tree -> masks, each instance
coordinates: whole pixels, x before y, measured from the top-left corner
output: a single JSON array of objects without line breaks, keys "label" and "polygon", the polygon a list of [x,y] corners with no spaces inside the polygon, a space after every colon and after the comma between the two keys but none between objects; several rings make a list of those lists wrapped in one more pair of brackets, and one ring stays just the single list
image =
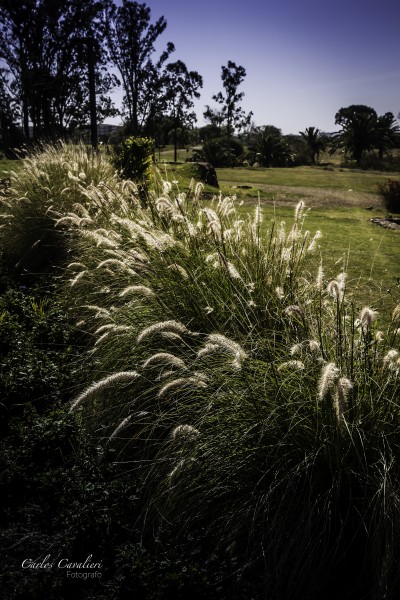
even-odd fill
[{"label": "tree", "polygon": [[25,136],[29,138],[29,124],[33,123],[33,137],[61,135],[68,129],[87,123],[89,113],[87,53],[86,39],[90,36],[96,40],[96,61],[97,107],[100,119],[107,115],[115,113],[110,99],[107,95],[116,79],[106,72],[101,40],[101,25],[99,20],[101,3],[90,0],[23,0],[17,3],[12,0],[0,0],[0,58],[3,62],[9,91],[21,114]]},{"label": "tree", "polygon": [[250,162],[257,163],[261,166],[266,167],[278,167],[287,166],[291,159],[290,148],[282,136],[281,130],[276,127],[271,125],[261,127],[257,127],[253,129],[252,135],[248,143],[249,152],[248,155]]},{"label": "tree", "polygon": [[165,83],[164,65],[169,56],[174,50],[174,46],[170,41],[155,63],[152,59],[155,49],[154,45],[159,36],[163,33],[168,23],[162,15],[155,23],[151,25],[151,11],[145,4],[141,4],[127,0],[122,0],[122,6],[117,7],[111,0],[107,0],[103,16],[105,35],[109,53],[109,57],[120,73],[124,94],[123,102],[124,112],[130,126],[132,134],[136,136],[142,133],[145,127],[164,107],[164,98],[163,94]]},{"label": "tree", "polygon": [[166,69],[167,98],[169,113],[173,120],[174,142],[174,161],[177,162],[177,129],[193,124],[196,120],[196,116],[194,112],[188,112],[193,106],[193,98],[199,98],[200,95],[198,89],[202,87],[203,83],[202,77],[195,71],[189,71],[186,66],[182,61],[168,64]]},{"label": "tree", "polygon": [[376,145],[376,134],[377,114],[374,109],[364,105],[352,105],[346,108],[342,108],[335,114],[335,124],[340,125],[341,129],[335,136],[332,150],[334,151],[339,147],[343,147],[351,156],[358,164],[367,151],[373,150]]},{"label": "tree", "polygon": [[299,132],[303,139],[306,145],[310,158],[311,163],[315,165],[319,157],[320,153],[325,149],[326,145],[326,140],[321,134],[319,129],[311,126],[311,127],[306,128],[304,132]]},{"label": "tree", "polygon": [[241,107],[240,103],[244,96],[244,92],[238,92],[238,88],[243,81],[246,75],[246,71],[244,67],[238,66],[233,61],[228,61],[227,66],[221,66],[222,71],[221,75],[224,91],[217,94],[212,97],[222,107],[220,111],[215,111],[207,105],[203,116],[213,124],[217,124],[219,119],[220,124],[226,124],[228,146],[230,146],[232,135],[236,129],[242,129],[251,123],[252,112],[246,115]]},{"label": "tree", "polygon": [[352,105],[346,108],[341,108],[335,116],[335,123],[341,125],[342,129],[335,135],[331,152],[342,146],[358,164],[366,153],[377,149],[381,160],[385,152],[396,145],[400,131],[395,122],[393,114],[389,112],[379,117],[374,109],[364,105]]},{"label": "tree", "polygon": [[400,128],[396,123],[393,113],[388,112],[378,118],[376,126],[376,148],[378,149],[379,157],[382,160],[385,153],[396,146],[400,140]]}]

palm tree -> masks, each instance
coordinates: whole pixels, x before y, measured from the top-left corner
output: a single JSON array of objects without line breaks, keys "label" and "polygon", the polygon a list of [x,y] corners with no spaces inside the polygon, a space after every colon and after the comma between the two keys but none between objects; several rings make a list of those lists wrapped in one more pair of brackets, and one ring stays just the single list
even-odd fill
[{"label": "palm tree", "polygon": [[376,147],[379,153],[379,158],[382,160],[385,153],[386,153],[398,143],[400,138],[400,127],[395,122],[394,113],[388,112],[377,118],[376,129]]},{"label": "palm tree", "polygon": [[307,150],[310,156],[310,160],[312,164],[316,164],[319,159],[320,153],[325,149],[326,145],[326,140],[322,135],[319,129],[311,126],[306,128],[304,132],[299,132],[304,140],[307,147]]},{"label": "palm tree", "polygon": [[288,145],[282,137],[281,130],[271,125],[261,127],[257,127],[254,131],[251,139],[248,145],[249,150],[248,157],[251,162],[257,162],[260,166],[267,167],[274,167],[287,166],[291,159],[290,150]]}]

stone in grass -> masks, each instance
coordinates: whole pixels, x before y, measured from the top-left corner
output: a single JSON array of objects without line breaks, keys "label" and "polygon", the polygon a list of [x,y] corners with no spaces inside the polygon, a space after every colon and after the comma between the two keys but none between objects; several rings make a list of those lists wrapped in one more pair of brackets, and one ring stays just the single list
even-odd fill
[{"label": "stone in grass", "polygon": [[219,187],[217,176],[215,169],[210,163],[202,162],[189,162],[178,167],[178,170],[187,177],[191,177],[195,180],[217,188]]}]

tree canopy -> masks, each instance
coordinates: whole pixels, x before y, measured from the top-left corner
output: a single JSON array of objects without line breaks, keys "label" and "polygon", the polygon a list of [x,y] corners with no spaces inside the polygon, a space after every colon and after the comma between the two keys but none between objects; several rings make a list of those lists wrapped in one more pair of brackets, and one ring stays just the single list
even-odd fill
[{"label": "tree canopy", "polygon": [[61,135],[67,130],[88,122],[88,93],[87,42],[89,37],[93,42],[96,54],[95,72],[97,93],[97,109],[101,120],[106,116],[114,113],[108,93],[115,82],[115,78],[107,72],[102,42],[101,3],[90,0],[23,0],[17,3],[12,0],[0,0],[0,58],[3,64],[2,73],[3,86],[12,99],[16,114],[22,116],[24,135],[29,138],[29,123],[33,125],[33,138]]}]

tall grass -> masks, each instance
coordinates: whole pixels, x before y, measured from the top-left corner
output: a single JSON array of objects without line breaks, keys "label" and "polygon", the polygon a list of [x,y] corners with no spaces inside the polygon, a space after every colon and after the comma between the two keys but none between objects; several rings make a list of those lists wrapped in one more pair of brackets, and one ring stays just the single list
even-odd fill
[{"label": "tall grass", "polygon": [[85,188],[85,216],[57,204],[55,225],[74,229],[73,253],[77,258],[67,268],[66,282],[81,325],[92,333],[95,372],[88,374],[88,386],[73,397],[70,410],[81,410],[105,445],[117,449],[119,458],[141,478],[145,497],[143,531],[183,535],[205,530],[216,551],[230,556],[234,576],[262,574],[266,598],[333,597],[389,597],[398,586],[400,481],[399,457],[400,307],[393,307],[390,326],[384,331],[379,330],[379,316],[371,306],[357,311],[343,272],[333,280],[325,280],[322,264],[316,272],[310,259],[318,250],[320,233],[307,231],[305,206],[300,203],[290,224],[277,222],[259,207],[244,220],[237,215],[235,198],[216,197],[211,203],[201,201],[201,184],[193,185],[189,194],[176,193],[167,181],[152,193],[147,209],[141,208],[132,186],[113,180],[106,186],[94,184]]}]

